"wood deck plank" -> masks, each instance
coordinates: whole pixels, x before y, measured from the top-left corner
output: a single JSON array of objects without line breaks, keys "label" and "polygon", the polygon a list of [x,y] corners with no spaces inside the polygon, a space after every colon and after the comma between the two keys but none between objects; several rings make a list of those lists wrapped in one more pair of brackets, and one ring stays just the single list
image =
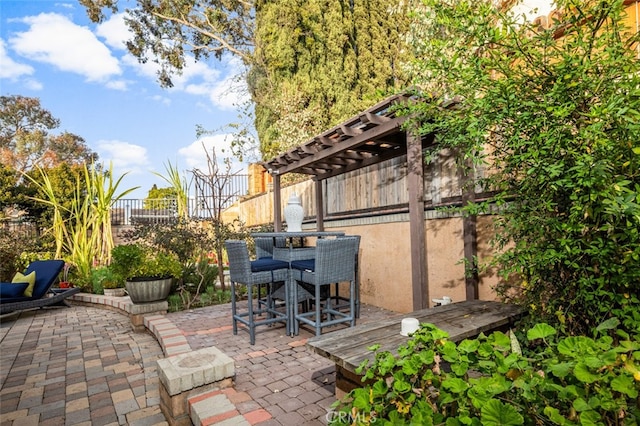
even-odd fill
[{"label": "wood deck plank", "polygon": [[487,332],[505,327],[514,322],[524,314],[524,310],[518,306],[489,301],[471,300],[395,316],[386,320],[342,330],[309,339],[307,345],[315,352],[335,362],[337,366],[341,367],[355,374],[356,369],[364,359],[374,360],[374,353],[366,348],[379,343],[381,351],[389,351],[396,354],[397,348],[408,341],[409,337],[402,336],[400,332],[402,318],[416,317],[421,323],[431,323],[449,333],[451,340],[456,342],[476,336],[482,332]]}]

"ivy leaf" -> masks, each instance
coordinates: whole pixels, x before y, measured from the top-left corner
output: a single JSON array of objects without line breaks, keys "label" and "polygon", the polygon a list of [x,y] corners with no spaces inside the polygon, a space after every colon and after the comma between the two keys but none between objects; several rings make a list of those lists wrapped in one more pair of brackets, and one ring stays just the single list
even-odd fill
[{"label": "ivy leaf", "polygon": [[556,330],[548,324],[544,323],[540,323],[535,325],[532,329],[528,330],[527,335],[527,339],[530,341],[538,339],[544,339],[548,337],[556,334]]},{"label": "ivy leaf", "polygon": [[460,376],[464,376],[467,372],[469,368],[469,366],[467,362],[458,362],[460,363],[451,364],[451,371],[456,375],[460,377]]},{"label": "ivy leaf", "polygon": [[497,426],[524,425],[524,418],[519,414],[513,406],[504,404],[498,400],[492,399],[485,403],[481,410],[482,424],[488,426]]},{"label": "ivy leaf", "polygon": [[615,378],[611,381],[611,385],[612,389],[621,393],[625,394],[631,398],[635,399],[638,395],[638,392],[634,384],[634,380],[629,376],[619,376]]},{"label": "ivy leaf", "polygon": [[468,383],[459,378],[448,378],[442,382],[442,387],[454,393],[462,393],[466,391],[468,387]]},{"label": "ivy leaf", "polygon": [[553,407],[547,406],[546,406],[544,410],[544,413],[549,419],[550,420],[556,424],[561,425],[567,424],[567,421],[565,417],[560,414],[559,410]]},{"label": "ivy leaf", "polygon": [[589,410],[584,412],[580,414],[580,424],[583,426],[598,426],[602,424],[602,419],[600,415],[597,411],[593,410]]},{"label": "ivy leaf", "polygon": [[557,349],[561,354],[566,355],[578,359],[583,357],[587,354],[590,354],[594,352],[595,346],[594,341],[584,336],[570,336],[558,343]]},{"label": "ivy leaf", "polygon": [[586,400],[582,398],[577,398],[572,404],[574,409],[578,412],[585,412],[591,410],[590,406]]},{"label": "ivy leaf", "polygon": [[591,372],[587,366],[583,363],[579,363],[575,365],[574,373],[576,378],[580,381],[586,383],[592,383],[598,380],[599,376]]},{"label": "ivy leaf", "polygon": [[480,345],[479,341],[475,339],[471,340],[468,339],[464,340],[458,344],[458,348],[459,352],[466,353],[472,353],[476,351]]},{"label": "ivy leaf", "polygon": [[400,379],[396,380],[395,380],[393,384],[393,388],[397,393],[402,394],[410,392],[412,388],[410,383],[404,380],[398,380]]},{"label": "ivy leaf", "polygon": [[362,389],[358,389],[353,391],[355,392],[352,394],[353,402],[352,404],[354,408],[355,407],[362,409],[366,409],[370,407],[369,402],[369,397],[367,392]]},{"label": "ivy leaf", "polygon": [[574,364],[573,363],[569,363],[563,362],[565,363],[560,363],[549,366],[549,371],[554,375],[559,378],[563,378],[567,376],[570,372]]}]

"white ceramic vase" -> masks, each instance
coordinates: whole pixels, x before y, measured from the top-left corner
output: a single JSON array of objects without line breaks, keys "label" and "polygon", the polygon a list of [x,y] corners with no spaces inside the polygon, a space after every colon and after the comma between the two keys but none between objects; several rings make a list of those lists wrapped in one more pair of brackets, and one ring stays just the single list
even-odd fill
[{"label": "white ceramic vase", "polygon": [[304,213],[300,198],[296,193],[292,193],[289,198],[287,206],[285,206],[284,211],[284,215],[287,226],[287,232],[301,232],[302,230],[301,226],[304,217]]}]

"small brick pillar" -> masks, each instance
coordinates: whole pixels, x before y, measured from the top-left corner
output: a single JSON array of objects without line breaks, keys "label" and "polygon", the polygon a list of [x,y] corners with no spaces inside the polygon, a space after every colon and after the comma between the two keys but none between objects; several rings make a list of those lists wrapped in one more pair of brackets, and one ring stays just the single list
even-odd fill
[{"label": "small brick pillar", "polygon": [[170,426],[190,426],[192,422],[189,414],[188,399],[193,396],[201,393],[232,386],[235,369],[233,360],[214,346],[169,357],[158,361],[158,373],[160,384],[160,407]]}]

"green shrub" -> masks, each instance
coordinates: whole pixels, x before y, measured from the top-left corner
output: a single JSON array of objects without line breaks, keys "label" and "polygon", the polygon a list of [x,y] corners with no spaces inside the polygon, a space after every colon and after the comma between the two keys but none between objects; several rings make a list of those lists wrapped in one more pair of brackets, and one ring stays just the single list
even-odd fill
[{"label": "green shrub", "polygon": [[102,266],[91,269],[91,279],[92,289],[94,294],[103,294],[105,288],[108,289],[123,288],[125,283],[123,279],[119,276],[109,267]]},{"label": "green shrub", "polygon": [[125,244],[114,247],[111,252],[112,260],[110,268],[117,276],[122,277],[126,280],[138,278],[155,278],[180,277],[182,273],[182,266],[174,254],[156,250],[149,247],[136,244]]},{"label": "green shrub", "polygon": [[365,362],[359,368],[368,384],[353,390],[341,401],[335,402],[330,424],[421,425],[443,424],[450,425],[534,425],[542,424],[635,425],[640,421],[640,410],[638,399],[640,388],[640,333],[633,336],[616,329],[620,321],[614,318],[600,325],[595,331],[596,337],[574,336],[559,338],[555,329],[547,324],[537,324],[526,333],[526,356],[522,354],[519,341],[513,333],[496,332],[456,344],[448,340],[448,334],[431,324],[423,324],[408,343],[399,348],[397,357],[388,352],[377,352],[371,367]]},{"label": "green shrub", "polygon": [[[0,265],[0,281],[6,282],[11,280],[16,272],[23,271],[30,261],[35,260],[53,258],[52,253],[40,253],[43,249],[41,242],[33,233],[18,230],[12,231],[0,228]],[[38,257],[43,255],[46,257]]]}]

